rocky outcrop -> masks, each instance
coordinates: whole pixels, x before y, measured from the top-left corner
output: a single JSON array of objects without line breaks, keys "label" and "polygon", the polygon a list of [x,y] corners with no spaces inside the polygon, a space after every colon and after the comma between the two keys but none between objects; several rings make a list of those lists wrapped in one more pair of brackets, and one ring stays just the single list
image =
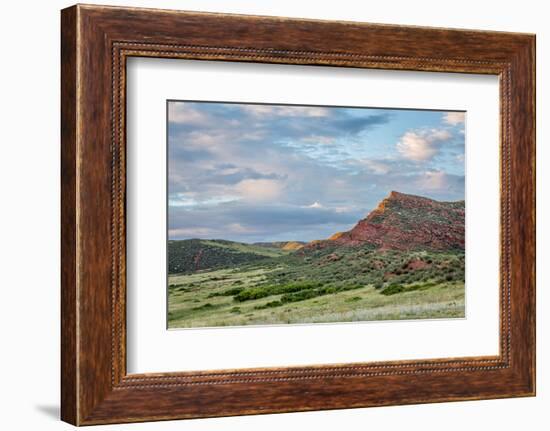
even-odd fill
[{"label": "rocky outcrop", "polygon": [[434,250],[464,249],[465,237],[465,201],[449,202],[442,202],[423,197],[392,191],[367,217],[361,220],[349,231],[336,233],[328,239],[308,244],[305,248],[322,248],[330,245],[355,246],[370,244],[377,248],[399,250],[429,249]]}]

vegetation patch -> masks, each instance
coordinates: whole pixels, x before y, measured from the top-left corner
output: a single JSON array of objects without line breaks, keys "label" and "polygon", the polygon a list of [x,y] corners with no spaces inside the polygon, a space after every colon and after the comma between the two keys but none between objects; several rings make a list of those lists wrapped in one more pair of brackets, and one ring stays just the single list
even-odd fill
[{"label": "vegetation patch", "polygon": [[354,302],[360,301],[362,298],[358,296],[354,296],[354,297],[347,298],[345,301],[349,303],[353,303]]},{"label": "vegetation patch", "polygon": [[245,289],[242,287],[237,287],[218,292],[214,292],[208,295],[208,298],[223,296],[232,296],[237,295],[243,291]]},{"label": "vegetation patch", "polygon": [[284,255],[289,252],[284,250],[246,244],[223,240],[210,240],[192,239],[179,241],[173,240],[168,241],[168,270],[169,274],[183,273],[189,273],[220,268],[229,268],[244,264],[260,261]]},{"label": "vegetation patch", "polygon": [[[464,252],[454,250],[442,252],[423,250],[404,251],[375,249],[358,246],[308,250],[304,248],[272,258],[266,257],[228,267],[169,275],[169,327],[194,327],[344,321],[452,317],[464,315]],[[386,280],[387,272],[394,275]]]},{"label": "vegetation patch", "polygon": [[436,283],[430,283],[421,284],[407,285],[409,286],[404,285],[392,284],[380,291],[381,294],[388,296],[406,292],[411,292],[419,290],[423,290],[427,289],[436,285]]},{"label": "vegetation patch", "polygon": [[241,302],[258,299],[274,295],[285,294],[307,290],[322,286],[322,283],[318,282],[299,282],[295,283],[289,283],[281,285],[270,285],[260,286],[248,289],[245,289],[237,293],[233,298],[236,301]]}]

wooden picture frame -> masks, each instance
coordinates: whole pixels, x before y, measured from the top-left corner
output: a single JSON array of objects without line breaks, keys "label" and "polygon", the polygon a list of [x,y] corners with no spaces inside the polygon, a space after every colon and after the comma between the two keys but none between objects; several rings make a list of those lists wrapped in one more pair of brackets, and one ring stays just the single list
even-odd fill
[{"label": "wooden picture frame", "polygon": [[[232,15],[79,5],[62,10],[61,44],[62,50],[62,151],[62,234],[61,419],[75,425],[82,425],[361,407],[526,396],[535,395],[535,35],[523,34]],[[126,369],[125,274],[125,109],[126,59],[132,56],[404,70],[491,74],[500,76],[501,168],[500,354],[495,356],[293,367],[127,375]]]}]

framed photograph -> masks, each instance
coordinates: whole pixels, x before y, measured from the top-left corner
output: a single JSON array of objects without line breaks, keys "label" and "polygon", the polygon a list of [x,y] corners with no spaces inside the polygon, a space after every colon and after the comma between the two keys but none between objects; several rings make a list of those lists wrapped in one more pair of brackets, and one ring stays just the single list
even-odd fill
[{"label": "framed photograph", "polygon": [[[168,102],[168,295],[168,329],[231,326],[301,324],[465,317],[465,203],[464,199],[465,113],[419,110],[184,101],[172,100]],[[428,193],[441,200],[421,196]]]},{"label": "framed photograph", "polygon": [[528,396],[535,395],[535,35],[81,5],[62,10],[62,396],[61,419],[76,425],[83,425]]}]

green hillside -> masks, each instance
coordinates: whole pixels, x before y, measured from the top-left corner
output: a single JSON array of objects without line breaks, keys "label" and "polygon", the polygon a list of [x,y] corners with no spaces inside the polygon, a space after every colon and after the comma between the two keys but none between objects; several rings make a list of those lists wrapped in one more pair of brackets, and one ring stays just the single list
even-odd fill
[{"label": "green hillside", "polygon": [[409,195],[393,191],[372,211],[349,231],[336,233],[328,239],[305,243],[296,241],[246,244],[220,240],[169,241],[168,327],[172,328],[270,324],[465,317],[464,202],[440,202],[419,196]]},{"label": "green hillside", "polygon": [[274,248],[247,244],[223,240],[213,240],[191,239],[187,240],[172,240],[168,241],[168,274],[187,273],[205,270],[224,268],[258,261],[280,256],[287,254],[287,252],[278,248]]},{"label": "green hillside", "polygon": [[282,250],[291,251],[297,250],[303,247],[307,243],[302,241],[279,241],[275,242],[258,242],[253,244],[253,245],[262,247],[282,249]]},{"label": "green hillside", "polygon": [[343,321],[464,317],[464,251],[409,251],[377,250],[370,246],[358,247],[336,247],[299,251],[271,258],[266,257],[231,267],[169,276],[169,305],[168,324],[170,328],[262,324],[303,323]]}]

